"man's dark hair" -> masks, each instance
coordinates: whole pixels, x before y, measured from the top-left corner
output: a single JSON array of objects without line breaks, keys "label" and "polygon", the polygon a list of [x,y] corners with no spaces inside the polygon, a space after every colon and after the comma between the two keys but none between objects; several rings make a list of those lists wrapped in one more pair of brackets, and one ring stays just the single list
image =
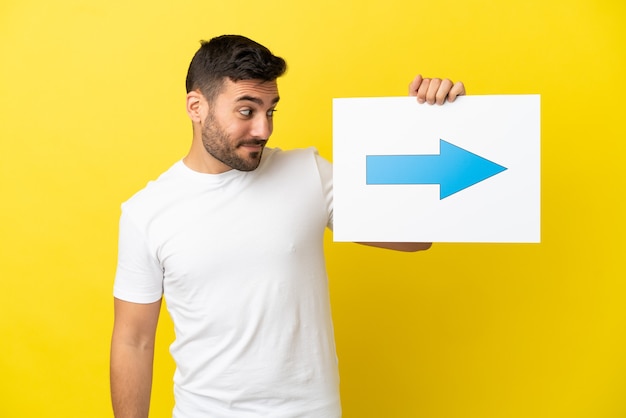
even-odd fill
[{"label": "man's dark hair", "polygon": [[213,38],[209,41],[201,41],[201,46],[194,56],[190,64],[186,80],[186,88],[188,92],[198,89],[208,101],[214,100],[220,92],[226,77],[233,81],[258,79],[264,81],[272,81],[283,75],[286,70],[286,62],[280,57],[273,55],[268,48],[248,38],[238,35],[224,35]]}]

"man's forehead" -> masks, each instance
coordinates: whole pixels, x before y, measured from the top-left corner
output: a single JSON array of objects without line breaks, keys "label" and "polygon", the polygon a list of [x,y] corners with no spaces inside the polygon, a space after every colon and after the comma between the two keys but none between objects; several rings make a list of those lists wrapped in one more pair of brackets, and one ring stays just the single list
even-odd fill
[{"label": "man's forehead", "polygon": [[222,93],[231,97],[243,97],[247,96],[258,97],[262,97],[267,100],[274,101],[278,96],[278,88],[276,80],[267,81],[254,79],[233,81],[229,79],[225,79]]}]

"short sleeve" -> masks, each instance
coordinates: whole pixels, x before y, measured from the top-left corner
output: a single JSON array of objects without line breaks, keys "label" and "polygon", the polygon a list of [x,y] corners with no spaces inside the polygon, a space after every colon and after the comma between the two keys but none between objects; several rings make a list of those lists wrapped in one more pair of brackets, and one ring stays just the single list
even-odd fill
[{"label": "short sleeve", "polygon": [[328,214],[328,220],[327,227],[333,230],[333,177],[332,164],[322,157],[316,152],[315,154],[317,167],[320,174],[321,183],[326,207]]},{"label": "short sleeve", "polygon": [[151,303],[161,299],[163,292],[163,271],[155,255],[151,255],[145,235],[122,209],[119,227],[118,260],[113,293],[116,298],[135,303]]}]

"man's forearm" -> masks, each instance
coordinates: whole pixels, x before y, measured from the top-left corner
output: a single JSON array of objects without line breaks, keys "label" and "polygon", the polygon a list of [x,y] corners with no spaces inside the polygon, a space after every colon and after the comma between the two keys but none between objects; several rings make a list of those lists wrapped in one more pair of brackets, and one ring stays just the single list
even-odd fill
[{"label": "man's forearm", "polygon": [[432,243],[425,243],[403,242],[359,242],[359,244],[381,248],[389,249],[397,251],[408,252],[412,252],[421,251],[429,249],[432,245]]},{"label": "man's forearm", "polygon": [[111,348],[111,361],[110,378],[112,403],[115,418],[148,418],[152,380],[154,346],[137,346],[116,342],[114,337]]}]

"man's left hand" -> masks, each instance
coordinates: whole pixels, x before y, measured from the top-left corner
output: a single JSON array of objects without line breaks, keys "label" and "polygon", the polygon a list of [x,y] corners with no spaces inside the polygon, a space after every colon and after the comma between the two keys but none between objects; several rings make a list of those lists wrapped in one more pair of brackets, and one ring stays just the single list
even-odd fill
[{"label": "man's left hand", "polygon": [[446,100],[451,103],[459,96],[465,95],[465,88],[462,82],[453,83],[450,79],[430,78],[424,78],[420,75],[417,75],[413,81],[409,85],[409,96],[416,96],[419,103],[437,104],[439,105],[443,104]]}]

